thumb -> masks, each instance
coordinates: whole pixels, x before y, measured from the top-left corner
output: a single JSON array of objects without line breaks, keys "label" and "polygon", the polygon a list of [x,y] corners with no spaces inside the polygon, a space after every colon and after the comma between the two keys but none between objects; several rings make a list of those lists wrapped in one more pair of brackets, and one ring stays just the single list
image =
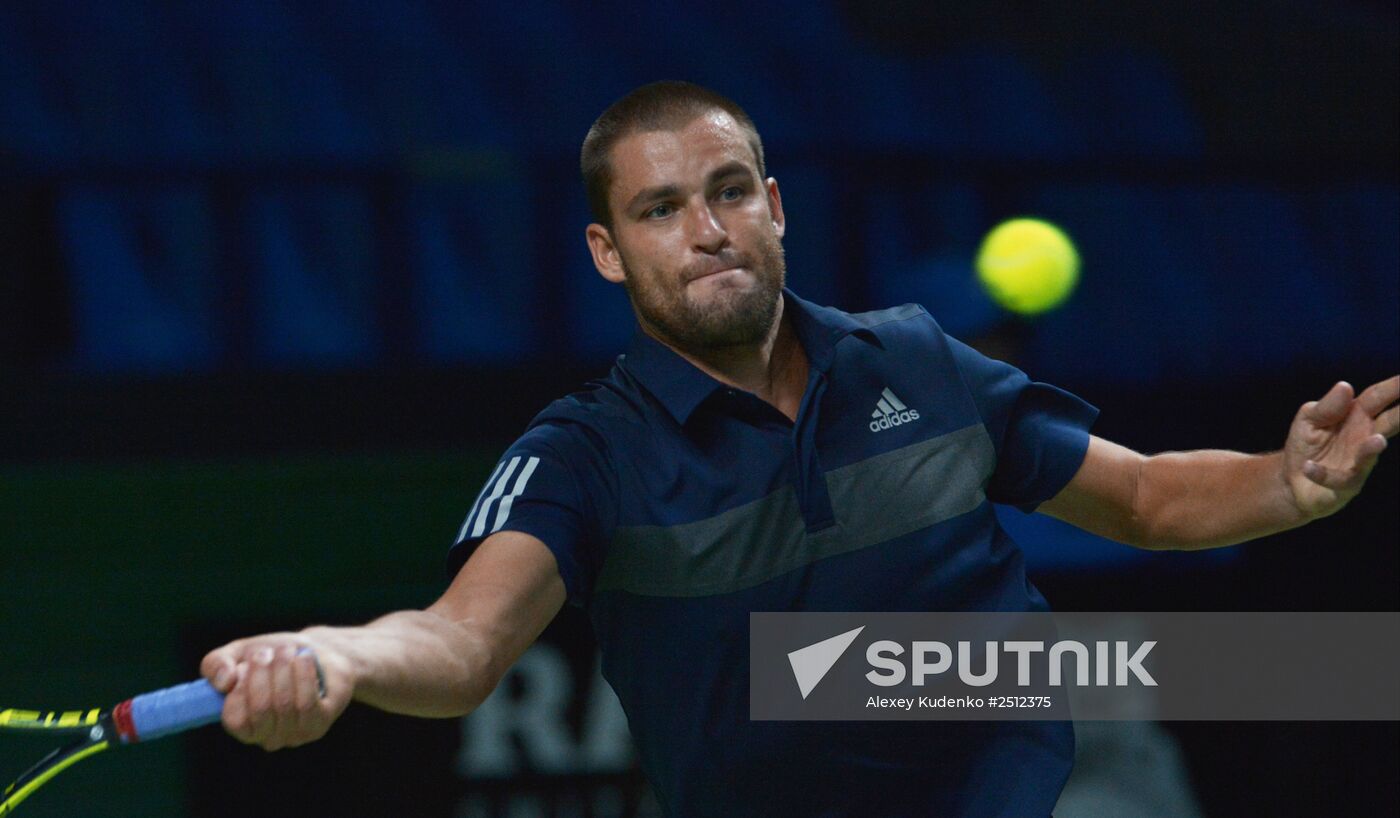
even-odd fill
[{"label": "thumb", "polygon": [[200,669],[201,675],[205,677],[218,692],[227,694],[236,681],[236,667],[242,653],[242,640],[229,644],[208,653],[201,662]]},{"label": "thumb", "polygon": [[1347,416],[1354,396],[1354,391],[1350,384],[1344,381],[1339,381],[1319,400],[1305,407],[1307,418],[1315,424],[1321,426],[1330,426],[1340,422]]}]

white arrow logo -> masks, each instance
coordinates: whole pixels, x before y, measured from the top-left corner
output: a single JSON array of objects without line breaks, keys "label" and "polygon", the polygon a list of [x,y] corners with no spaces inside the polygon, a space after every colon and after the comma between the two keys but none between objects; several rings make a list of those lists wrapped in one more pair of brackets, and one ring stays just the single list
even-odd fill
[{"label": "white arrow logo", "polygon": [[866,626],[862,626],[853,630],[837,635],[787,654],[802,696],[804,700]]}]

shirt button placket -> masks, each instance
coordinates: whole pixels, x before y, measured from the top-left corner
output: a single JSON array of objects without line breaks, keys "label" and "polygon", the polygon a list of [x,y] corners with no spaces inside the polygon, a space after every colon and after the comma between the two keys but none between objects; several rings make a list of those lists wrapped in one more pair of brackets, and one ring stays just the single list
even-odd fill
[{"label": "shirt button placket", "polygon": [[797,420],[792,431],[792,442],[798,480],[795,488],[807,531],[811,534],[834,525],[835,517],[827,487],[825,475],[820,465],[816,444],[816,434],[819,418],[818,408],[827,383],[822,375],[816,374],[799,409]]}]

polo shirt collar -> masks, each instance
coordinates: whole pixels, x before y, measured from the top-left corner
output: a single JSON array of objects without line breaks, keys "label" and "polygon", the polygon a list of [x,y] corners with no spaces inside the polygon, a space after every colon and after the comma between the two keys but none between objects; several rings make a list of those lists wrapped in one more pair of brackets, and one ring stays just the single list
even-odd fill
[{"label": "polo shirt collar", "polygon": [[[627,369],[656,397],[679,424],[684,425],[699,405],[715,391],[727,387],[703,372],[669,348],[638,328],[623,361]],[[789,289],[783,288],[784,313],[792,318],[794,330],[812,366],[823,373],[828,371],[835,356],[836,344],[847,335],[854,335],[883,348],[876,333],[843,311],[813,304],[800,298]]]},{"label": "polo shirt collar", "polygon": [[850,334],[883,349],[883,345],[876,332],[846,312],[833,308],[819,305],[803,300],[786,287],[783,291],[785,300],[785,314],[792,316],[794,329],[812,366],[823,373],[828,371],[834,359],[837,343]]}]

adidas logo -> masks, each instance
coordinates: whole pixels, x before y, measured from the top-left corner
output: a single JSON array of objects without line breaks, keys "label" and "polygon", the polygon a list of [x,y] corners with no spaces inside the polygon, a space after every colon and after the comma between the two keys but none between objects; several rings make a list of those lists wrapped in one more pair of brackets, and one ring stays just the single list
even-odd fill
[{"label": "adidas logo", "polygon": [[871,414],[872,420],[869,425],[871,432],[877,432],[917,420],[920,416],[917,410],[910,409],[891,392],[890,388],[885,388],[875,410]]}]

